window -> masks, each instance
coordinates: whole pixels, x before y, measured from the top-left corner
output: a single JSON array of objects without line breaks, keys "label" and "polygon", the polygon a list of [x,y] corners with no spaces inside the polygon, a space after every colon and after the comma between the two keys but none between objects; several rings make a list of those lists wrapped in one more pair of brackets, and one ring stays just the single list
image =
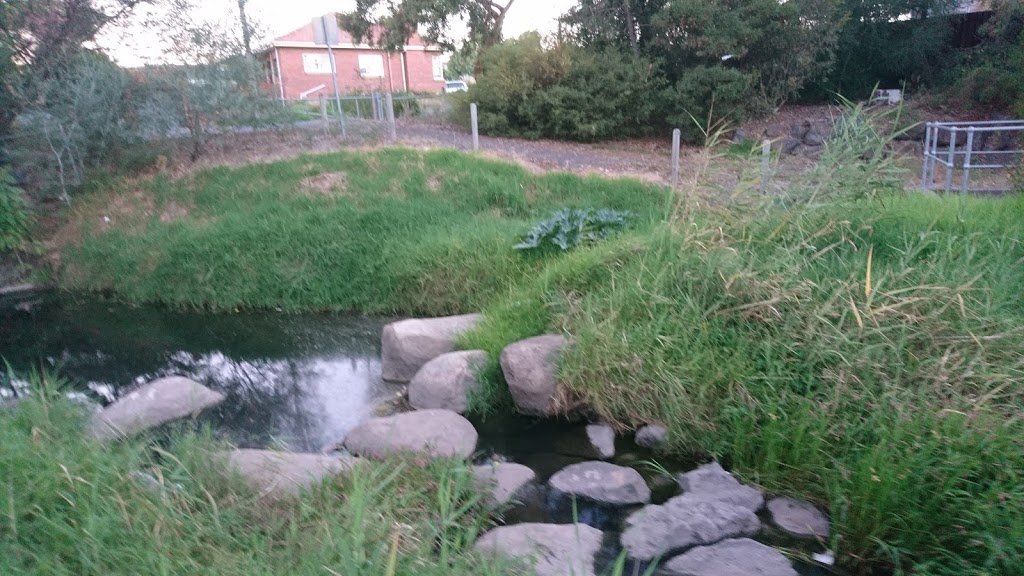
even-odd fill
[{"label": "window", "polygon": [[384,78],[384,71],[383,56],[375,54],[360,54],[358,58],[359,73],[362,78]]},{"label": "window", "polygon": [[433,56],[432,61],[433,79],[436,81],[444,80],[444,65],[441,56]]},{"label": "window", "polygon": [[330,56],[326,53],[303,53],[302,57],[304,72],[308,74],[331,74]]}]

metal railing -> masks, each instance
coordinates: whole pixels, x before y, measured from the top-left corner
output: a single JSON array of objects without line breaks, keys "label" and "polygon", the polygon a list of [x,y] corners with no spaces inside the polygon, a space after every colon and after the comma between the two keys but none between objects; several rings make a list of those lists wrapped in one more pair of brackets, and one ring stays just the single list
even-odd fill
[{"label": "metal railing", "polygon": [[944,167],[942,189],[947,193],[953,190],[955,171],[960,170],[958,185],[960,193],[971,191],[1004,192],[1009,190],[1009,186],[1002,188],[971,189],[972,170],[1011,170],[1024,155],[1020,135],[1024,130],[1024,120],[999,120],[994,121],[960,122],[928,122],[926,128],[922,174],[922,186],[928,190],[936,190],[936,169],[939,164]]}]

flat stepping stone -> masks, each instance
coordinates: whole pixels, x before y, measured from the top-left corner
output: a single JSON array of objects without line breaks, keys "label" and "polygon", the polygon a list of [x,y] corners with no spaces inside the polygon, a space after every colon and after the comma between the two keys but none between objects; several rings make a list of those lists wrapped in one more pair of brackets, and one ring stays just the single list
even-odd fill
[{"label": "flat stepping stone", "polygon": [[417,409],[446,409],[462,414],[468,409],[469,395],[480,388],[478,373],[488,360],[486,352],[478,350],[445,353],[429,361],[418,370],[408,385],[408,395],[410,404]]},{"label": "flat stepping stone", "polygon": [[589,461],[568,466],[552,476],[549,481],[549,487],[562,493],[586,498],[595,502],[613,505],[630,505],[648,503],[651,496],[650,490],[642,476],[634,469],[599,461]]},{"label": "flat stepping stone", "polygon": [[474,547],[483,554],[498,554],[533,563],[533,572],[538,576],[595,576],[594,559],[601,547],[603,533],[595,528],[581,524],[560,524],[523,523],[494,529],[480,537]]},{"label": "flat stepping stone", "polygon": [[716,462],[712,462],[696,469],[678,476],[678,481],[684,493],[696,496],[706,500],[712,500],[725,502],[746,508],[754,512],[760,510],[764,505],[763,493],[758,489],[741,484],[732,474],[726,471]]},{"label": "flat stepping stone", "polygon": [[482,317],[479,313],[463,315],[424,319],[409,319],[391,323],[385,326],[382,333],[382,354],[381,367],[383,380],[405,383],[410,381],[421,367],[431,360],[443,354],[454,351],[456,338],[462,333],[475,327]]},{"label": "flat stepping stone", "polygon": [[781,529],[792,535],[800,537],[809,537],[828,538],[830,531],[830,521],[823,513],[810,503],[787,497],[779,497],[768,502],[767,507],[773,523]]},{"label": "flat stepping stone", "polygon": [[658,557],[666,557],[693,547],[713,544],[726,539],[754,535],[760,530],[760,522],[754,512],[747,508],[721,501],[705,500],[700,497],[682,495],[671,499],[662,505],[649,505],[627,517],[626,527],[621,537],[621,543],[631,557],[643,561],[650,561]]},{"label": "flat stepping stone", "polygon": [[476,430],[470,422],[460,415],[448,410],[432,409],[402,413],[391,416],[370,419],[360,424],[345,437],[343,447],[353,454],[373,458],[382,458],[395,453],[412,452],[434,457],[469,457],[475,449],[478,437]]},{"label": "flat stepping stone", "polygon": [[538,416],[549,416],[559,414],[561,407],[561,396],[557,380],[557,369],[559,354],[568,341],[561,335],[543,335],[522,340],[509,345],[500,354],[500,364],[514,402],[517,408],[521,413]]},{"label": "flat stepping stone", "polygon": [[265,450],[239,449],[223,453],[228,467],[239,472],[252,487],[266,495],[281,496],[294,494],[329,477],[349,471],[355,464],[356,458],[332,456],[319,454],[293,453]]},{"label": "flat stepping stone", "polygon": [[489,491],[488,504],[492,506],[500,506],[513,501],[516,495],[522,488],[536,479],[536,473],[530,468],[520,464],[503,462],[490,465],[473,466],[473,470],[475,482],[478,488]]},{"label": "flat stepping stone", "polygon": [[174,376],[155,380],[138,388],[103,409],[95,415],[90,426],[90,434],[98,440],[105,441],[120,437],[127,437],[172,421],[196,414],[223,401],[226,396],[187,378]]},{"label": "flat stepping stone", "polygon": [[743,538],[726,540],[710,546],[698,547],[670,560],[661,567],[661,574],[668,576],[799,576],[790,561],[777,550],[749,539]]}]

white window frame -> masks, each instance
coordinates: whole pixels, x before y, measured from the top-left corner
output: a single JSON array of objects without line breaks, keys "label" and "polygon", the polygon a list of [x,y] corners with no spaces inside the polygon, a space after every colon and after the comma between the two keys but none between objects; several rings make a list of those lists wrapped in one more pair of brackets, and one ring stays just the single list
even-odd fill
[{"label": "white window frame", "polygon": [[432,55],[432,68],[433,80],[438,81],[444,81],[444,63],[441,55]]},{"label": "white window frame", "polygon": [[302,60],[304,73],[308,75],[329,75],[332,73],[330,56],[326,51],[322,53],[318,52],[303,52],[301,56]]},{"label": "white window frame", "polygon": [[382,54],[359,54],[357,58],[359,74],[362,78],[385,78],[384,58]]}]

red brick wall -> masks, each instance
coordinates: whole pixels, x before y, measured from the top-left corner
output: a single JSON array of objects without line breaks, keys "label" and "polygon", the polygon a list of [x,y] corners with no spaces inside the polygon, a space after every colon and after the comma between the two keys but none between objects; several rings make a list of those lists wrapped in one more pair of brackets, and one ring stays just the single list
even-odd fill
[{"label": "red brick wall", "polygon": [[[334,49],[339,88],[342,93],[384,91],[403,91],[403,82],[400,54],[389,55],[378,51],[353,49]],[[307,74],[303,68],[302,53],[326,53],[325,48],[306,48],[280,47],[277,51],[284,86],[283,95],[285,99],[297,99],[304,92],[324,83],[324,88],[309,95],[309,99],[316,99],[321,92],[332,96],[334,89],[331,74]],[[432,91],[441,92],[443,81],[434,81],[432,75],[432,56],[441,54],[437,52],[415,51],[406,53],[406,64],[410,89],[414,91]],[[359,54],[380,54],[384,63],[384,78],[362,78],[358,71],[358,58]],[[275,85],[270,89],[281,95],[280,87]],[[266,57],[275,58],[272,49]]]}]

